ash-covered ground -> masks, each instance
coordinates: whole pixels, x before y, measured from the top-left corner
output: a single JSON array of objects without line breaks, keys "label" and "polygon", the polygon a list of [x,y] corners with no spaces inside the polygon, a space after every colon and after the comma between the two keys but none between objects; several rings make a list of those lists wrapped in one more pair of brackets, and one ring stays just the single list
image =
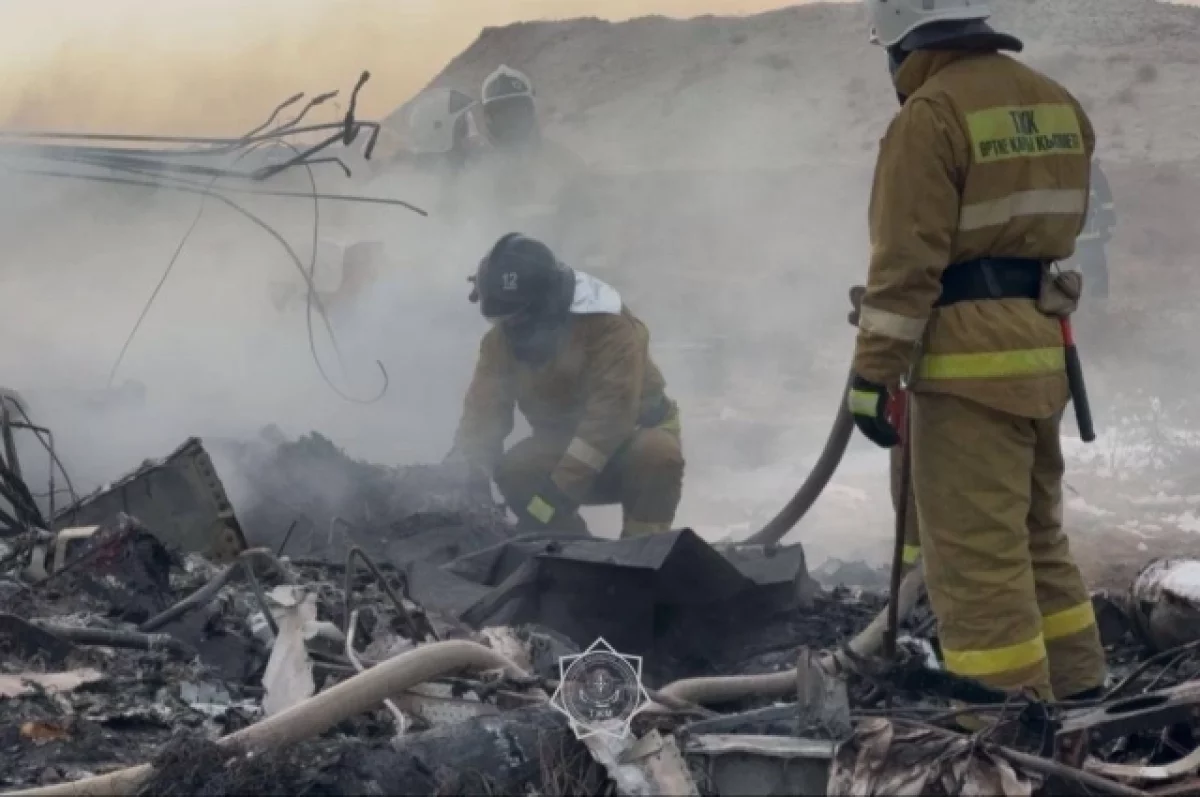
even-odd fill
[{"label": "ash-covered ground", "polygon": [[[808,654],[839,651],[884,608],[880,572],[860,563],[811,574],[800,547],[711,546],[689,531],[658,535],[647,543],[517,535],[499,506],[466,503],[453,471],[438,465],[396,469],[353,459],[320,433],[289,440],[272,430],[249,442],[215,444],[216,460],[252,470],[254,501],[243,495],[237,511],[250,548],[226,562],[186,552],[123,512],[69,546],[57,566],[53,537],[35,530],[7,536],[0,580],[0,725],[6,753],[0,785],[9,788],[63,784],[150,762],[154,771],[132,787],[137,794],[232,794],[283,789],[293,793],[476,793],[483,788],[601,795],[616,775],[572,736],[563,716],[544,704],[562,676],[561,657],[577,654],[601,637],[640,657],[643,682],[657,701],[687,679],[728,676],[783,677],[789,687],[677,705],[637,719],[638,734],[655,729],[681,741],[702,794],[732,793],[713,779],[712,760],[686,740],[713,734],[764,734],[823,741],[833,726],[812,725],[816,703],[793,701]],[[1171,565],[1147,570],[1146,582],[1129,593],[1096,596],[1112,664],[1112,700],[1154,690],[1184,689],[1200,672],[1191,638],[1200,598],[1184,584],[1195,562],[1184,562],[1172,582]],[[964,700],[1008,722],[1010,698],[939,668],[935,626],[923,602],[904,624],[898,659],[857,658],[845,677],[847,721],[944,722]],[[520,679],[463,667],[432,674],[427,681],[323,724],[282,746],[261,740],[249,756],[222,738],[248,738],[334,689],[458,639],[519,661]],[[1156,731],[1174,740],[1163,747],[1148,730],[1122,734],[1120,744],[1092,751],[1108,764],[1163,762],[1180,756],[1181,731],[1164,718]],[[1049,726],[1021,721],[993,734],[990,742],[1026,749]],[[139,490],[155,469],[143,468],[123,488]],[[820,587],[809,577],[852,586]]]}]

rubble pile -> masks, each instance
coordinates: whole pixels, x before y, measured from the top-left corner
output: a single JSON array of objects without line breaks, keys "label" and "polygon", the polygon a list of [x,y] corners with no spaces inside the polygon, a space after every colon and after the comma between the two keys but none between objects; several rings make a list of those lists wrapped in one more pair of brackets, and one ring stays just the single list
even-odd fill
[{"label": "rubble pile", "polygon": [[353,459],[324,436],[316,432],[288,441],[277,428],[269,427],[255,441],[212,441],[213,454],[222,464],[222,470],[240,476],[242,495],[234,498],[239,517],[253,544],[268,546],[297,558],[343,558],[351,545],[360,545],[376,556],[387,556],[394,542],[420,532],[437,532],[445,542],[443,560],[505,540],[512,533],[503,515],[494,506],[469,503],[461,486],[445,469],[429,466],[386,467]]},{"label": "rubble pile", "polygon": [[[126,794],[356,793],[775,794],[991,793],[1200,793],[1196,719],[1200,714],[1200,564],[1190,560],[1155,561],[1145,568],[1127,594],[1098,594],[1094,601],[1111,657],[1113,680],[1103,697],[1067,704],[1015,698],[940,669],[935,623],[922,602],[904,618],[895,659],[881,658],[870,633],[886,599],[856,586],[817,586],[799,546],[709,545],[688,529],[622,542],[559,534],[517,534],[497,507],[456,503],[453,474],[438,466],[393,470],[353,461],[317,434],[297,440],[255,441],[237,452],[264,495],[284,496],[315,529],[340,516],[346,525],[337,545],[297,545],[277,534],[268,548],[259,531],[289,516],[267,499],[235,518],[198,439],[62,510],[57,517],[94,517],[118,495],[170,526],[166,533],[120,510],[92,526],[27,527],[4,538],[0,559],[0,735],[5,751],[0,788],[50,795],[95,792]],[[602,643],[638,665],[647,703],[629,718],[631,736],[581,736],[561,709],[581,688],[565,666]],[[198,527],[220,538],[233,527],[246,539],[233,554],[195,543]],[[866,568],[843,564],[819,573],[823,581],[873,582]],[[165,500],[193,508],[174,522]]]},{"label": "rubble pile", "polygon": [[[261,549],[247,549],[234,564],[219,568],[198,555],[170,551],[130,517],[122,515],[75,548],[64,568],[32,582],[18,569],[2,582],[6,612],[0,615],[0,717],[9,754],[0,768],[0,778],[8,787],[69,781],[122,764],[188,759],[193,765],[213,761],[212,740],[242,729],[370,665],[408,650],[417,642],[472,637],[474,632],[452,619],[426,616],[420,607],[400,597],[404,582],[395,567],[355,554],[367,567],[347,575],[345,564],[298,565]],[[321,771],[353,753],[357,763],[334,780],[342,794],[362,791],[354,786],[355,767],[387,766],[371,760],[371,751],[396,735],[396,717],[382,705],[378,710],[340,720],[333,737],[341,742],[320,741],[280,754],[304,765],[292,769],[308,788],[321,781]],[[231,793],[240,793],[265,772],[261,764],[217,770],[170,767],[148,787],[154,793],[188,792],[187,777],[225,777]],[[439,711],[451,714],[465,698],[452,697],[449,687],[444,696],[411,708],[406,731],[419,733]],[[300,643],[302,662],[280,665],[272,656],[289,638]],[[546,675],[554,674],[555,658],[535,660]],[[468,696],[480,684],[458,683],[455,693]],[[354,618],[353,657],[347,641],[348,617]]]}]

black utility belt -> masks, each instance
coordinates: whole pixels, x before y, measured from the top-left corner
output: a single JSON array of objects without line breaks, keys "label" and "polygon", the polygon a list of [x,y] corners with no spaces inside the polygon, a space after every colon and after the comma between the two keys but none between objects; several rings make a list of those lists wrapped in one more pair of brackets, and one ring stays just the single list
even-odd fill
[{"label": "black utility belt", "polygon": [[966,301],[976,301],[1021,298],[1038,301],[1047,265],[1046,261],[1016,258],[982,258],[950,265],[943,273],[941,294],[934,307],[943,307]]}]

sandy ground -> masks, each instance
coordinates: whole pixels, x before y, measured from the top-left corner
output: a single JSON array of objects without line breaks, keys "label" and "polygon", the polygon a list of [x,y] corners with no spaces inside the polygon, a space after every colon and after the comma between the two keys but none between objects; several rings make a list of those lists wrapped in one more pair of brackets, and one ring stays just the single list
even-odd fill
[{"label": "sandy ground", "polygon": [[[651,17],[622,23],[587,20],[521,24],[487,30],[433,82],[476,94],[483,78],[501,61],[526,71],[537,85],[551,133],[576,147],[598,166],[695,168],[715,162],[745,166],[859,161],[869,156],[896,105],[881,52],[868,44],[860,4],[808,5],[742,18],[705,17],[687,21]],[[1194,157],[1200,148],[1194,135],[1200,106],[1194,74],[1200,55],[1196,47],[1200,10],[1141,0],[1003,0],[994,4],[996,25],[1019,34],[1028,44],[1024,57],[1075,91],[1092,114],[1105,158],[1171,161]]]}]

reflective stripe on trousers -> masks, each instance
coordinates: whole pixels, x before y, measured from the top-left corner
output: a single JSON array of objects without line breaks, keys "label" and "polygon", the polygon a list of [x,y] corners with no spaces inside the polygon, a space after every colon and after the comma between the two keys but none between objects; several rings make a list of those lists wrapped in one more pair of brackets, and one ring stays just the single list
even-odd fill
[{"label": "reflective stripe on trousers", "polygon": [[943,647],[943,653],[947,668],[956,674],[977,678],[999,675],[1036,666],[1046,660],[1046,650],[1044,636],[1039,632],[1035,637],[1019,643],[1005,647],[982,650],[953,650]]},{"label": "reflective stripe on trousers", "polygon": [[1034,637],[1023,642],[1003,647],[984,650],[943,650],[947,668],[959,674],[977,678],[995,675],[1036,665],[1047,657],[1047,643],[1084,631],[1095,624],[1094,610],[1090,600],[1059,612],[1042,616],[1042,631]]},{"label": "reflective stripe on trousers", "polygon": [[1047,615],[1043,615],[1042,621],[1043,627],[1043,636],[1047,643],[1081,632],[1095,624],[1094,608],[1090,600],[1064,610]]},{"label": "reflective stripe on trousers", "polygon": [[1063,465],[1057,416],[1042,420],[1020,418],[950,394],[916,393],[911,404],[913,479],[920,519],[921,558],[947,669],[1002,690],[1031,688],[1041,696],[1064,698],[1104,684],[1105,663],[1087,589],[1070,552],[1061,517]]}]

